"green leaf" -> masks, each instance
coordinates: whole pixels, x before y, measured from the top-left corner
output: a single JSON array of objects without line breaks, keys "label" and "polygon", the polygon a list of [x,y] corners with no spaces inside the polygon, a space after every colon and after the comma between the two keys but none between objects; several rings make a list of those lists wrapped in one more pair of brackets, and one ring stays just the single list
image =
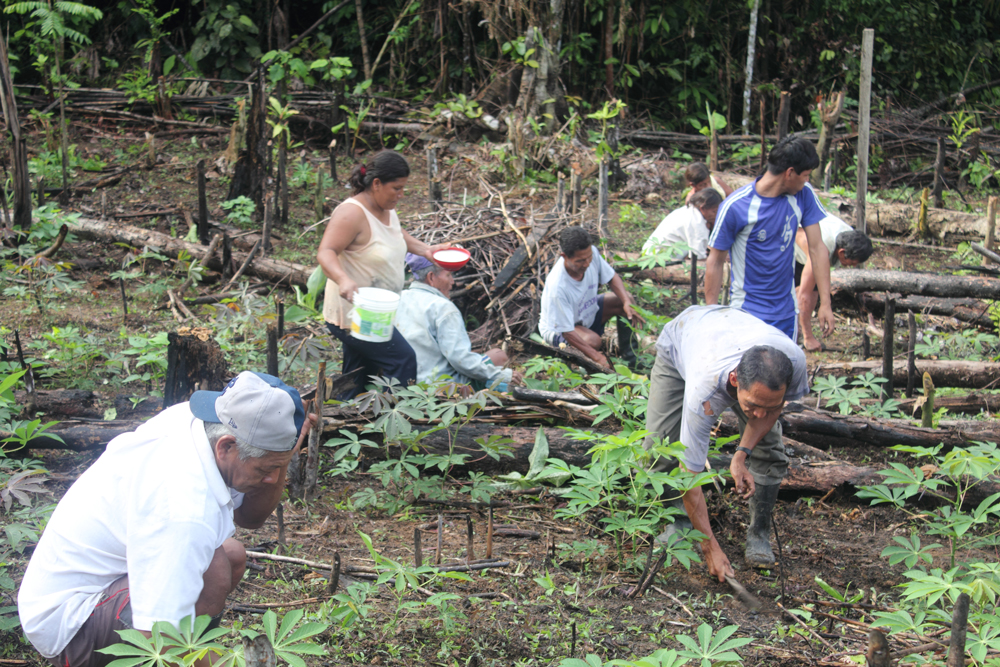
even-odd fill
[{"label": "green leaf", "polygon": [[176,60],[176,56],[172,55],[165,59],[163,66],[163,72],[164,76],[168,76],[173,69],[175,65]]}]

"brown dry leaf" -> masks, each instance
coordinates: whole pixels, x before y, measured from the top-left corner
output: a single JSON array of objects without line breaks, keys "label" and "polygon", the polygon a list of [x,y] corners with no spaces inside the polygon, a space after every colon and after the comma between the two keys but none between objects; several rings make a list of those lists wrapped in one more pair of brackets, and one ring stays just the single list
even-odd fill
[{"label": "brown dry leaf", "polygon": [[919,396],[914,403],[911,415],[915,416],[922,407],[926,402],[926,396]]},{"label": "brown dry leaf", "polygon": [[938,467],[932,464],[926,464],[919,467],[923,472],[926,480],[931,477],[940,469]]}]

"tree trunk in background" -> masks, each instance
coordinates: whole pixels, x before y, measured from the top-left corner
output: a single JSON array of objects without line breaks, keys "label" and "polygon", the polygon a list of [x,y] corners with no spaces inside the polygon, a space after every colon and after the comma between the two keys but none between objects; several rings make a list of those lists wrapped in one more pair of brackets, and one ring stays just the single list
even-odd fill
[{"label": "tree trunk in background", "polygon": [[743,108],[742,135],[749,135],[750,108],[756,41],[757,28],[760,0],[754,0],[751,13],[748,39],[745,83],[743,97]]},{"label": "tree trunk in background", "polygon": [[817,151],[821,162],[813,171],[810,178],[812,185],[817,188],[822,188],[824,170],[829,158],[829,154],[835,127],[839,121],[843,107],[845,93],[841,91],[825,101],[820,103],[819,108],[822,123],[817,144]]},{"label": "tree trunk in background", "polygon": [[363,63],[363,70],[366,80],[371,80],[372,76],[372,70],[366,37],[365,24],[362,9],[361,0],[355,0],[355,5]]},{"label": "tree trunk in background", "polygon": [[614,66],[612,62],[613,56],[614,8],[611,0],[607,0],[604,8],[605,14],[604,49],[605,67],[605,83],[606,93],[609,100],[615,98],[614,73]]},{"label": "tree trunk in background", "polygon": [[31,226],[31,188],[29,174],[26,143],[21,133],[8,56],[6,39],[0,33],[0,104],[12,139],[11,146],[11,161],[14,197],[11,224],[27,234]]}]

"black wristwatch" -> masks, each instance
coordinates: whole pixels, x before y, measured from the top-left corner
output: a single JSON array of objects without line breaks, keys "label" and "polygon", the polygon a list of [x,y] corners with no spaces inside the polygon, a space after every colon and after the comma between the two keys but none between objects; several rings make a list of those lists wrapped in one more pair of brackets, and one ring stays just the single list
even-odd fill
[{"label": "black wristwatch", "polygon": [[745,453],[747,458],[751,457],[752,451],[751,449],[742,446],[738,446],[736,449],[737,452],[741,452]]}]

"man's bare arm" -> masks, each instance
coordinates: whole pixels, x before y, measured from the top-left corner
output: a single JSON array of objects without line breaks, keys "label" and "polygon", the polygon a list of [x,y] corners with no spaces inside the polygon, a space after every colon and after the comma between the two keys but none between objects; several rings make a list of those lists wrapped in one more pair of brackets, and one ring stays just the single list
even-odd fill
[{"label": "man's bare arm", "polygon": [[818,288],[820,299],[818,318],[825,336],[833,333],[835,325],[831,302],[829,252],[823,240],[818,223],[804,228],[808,244],[813,276]]},{"label": "man's bare arm", "polygon": [[728,251],[719,250],[714,248],[709,248],[709,254],[706,261],[705,274],[705,299],[707,305],[714,305],[718,304],[719,298],[719,294],[722,284],[723,274],[726,260],[728,256]]}]

